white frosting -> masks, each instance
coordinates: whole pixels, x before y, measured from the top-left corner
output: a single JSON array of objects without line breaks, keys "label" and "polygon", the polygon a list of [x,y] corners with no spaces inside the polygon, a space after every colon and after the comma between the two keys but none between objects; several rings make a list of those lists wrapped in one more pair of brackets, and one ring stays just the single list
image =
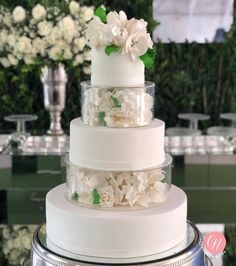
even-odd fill
[{"label": "white frosting", "polygon": [[125,211],[108,211],[86,208],[79,206],[68,201],[65,197],[65,185],[61,185],[51,190],[47,195],[46,202],[47,236],[52,243],[67,251],[83,255],[114,258],[126,258],[140,256],[145,256],[161,252],[169,249],[175,246],[184,240],[186,236],[187,197],[183,191],[175,186],[172,186],[170,195],[167,201],[158,207],[139,210]]},{"label": "white frosting", "polygon": [[98,48],[92,47],[92,70],[91,81],[92,85],[103,86],[127,87],[143,85],[145,80],[144,75],[144,70],[145,68],[143,63],[138,57],[136,60],[132,60],[131,56],[128,54],[124,54],[124,55],[119,52],[113,53],[109,56],[105,54],[104,47]]},{"label": "white frosting", "polygon": [[118,128],[94,127],[84,124],[79,117],[73,120],[72,119],[70,126],[70,151],[69,158],[72,163],[78,166],[88,168],[100,170],[119,171],[132,171],[152,168],[160,165],[165,161],[164,142],[164,135],[165,125],[163,121],[156,119],[148,126],[133,128]]}]

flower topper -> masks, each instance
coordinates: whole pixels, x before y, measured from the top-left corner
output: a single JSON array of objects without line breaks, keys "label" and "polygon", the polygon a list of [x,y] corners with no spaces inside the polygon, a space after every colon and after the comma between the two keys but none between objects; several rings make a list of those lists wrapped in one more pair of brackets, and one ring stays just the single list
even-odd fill
[{"label": "flower topper", "polygon": [[108,56],[116,52],[120,52],[123,54],[129,54],[134,61],[138,58],[143,61],[145,67],[149,68],[153,65],[155,57],[153,47],[153,43],[150,35],[147,31],[147,22],[142,19],[138,20],[134,18],[128,20],[125,12],[121,11],[118,13],[114,11],[107,14],[105,8],[102,6],[95,10],[93,18],[89,23],[86,31],[86,35],[90,46],[93,47],[105,46],[105,52]]}]

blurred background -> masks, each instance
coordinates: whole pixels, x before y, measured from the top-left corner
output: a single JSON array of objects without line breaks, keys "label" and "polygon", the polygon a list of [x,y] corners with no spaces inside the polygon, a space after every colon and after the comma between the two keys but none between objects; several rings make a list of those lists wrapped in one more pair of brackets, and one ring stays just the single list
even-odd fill
[{"label": "blurred background", "polygon": [[[156,83],[155,107],[155,116],[165,121],[167,130],[165,142],[167,151],[174,157],[172,183],[184,189],[188,196],[188,218],[198,224],[203,233],[213,230],[223,232],[228,240],[225,256],[215,259],[214,265],[236,265],[236,132],[236,43],[235,2],[231,0],[129,0],[122,1],[102,0],[76,1],[82,5],[98,7],[102,4],[109,10],[124,10],[129,17],[143,18],[148,21],[155,43],[156,58],[154,67],[146,71],[146,79]],[[65,135],[56,136],[47,133],[50,123],[50,116],[45,104],[45,97],[40,76],[41,66],[21,63],[6,68],[0,63],[0,206],[0,217],[1,229],[0,240],[2,248],[0,252],[0,265],[20,265],[30,246],[30,240],[35,225],[45,222],[45,196],[48,190],[65,181],[65,167],[63,159],[69,147],[69,122],[80,115],[80,82],[90,78],[89,59],[75,67],[69,64],[66,68],[68,79],[66,86],[65,106],[61,111],[61,122]],[[0,5],[12,11],[18,4],[30,11],[39,2],[47,8],[55,6],[62,10],[67,3],[61,0],[29,0],[15,1],[1,0]],[[12,115],[29,115],[25,117],[12,117]],[[1,14],[6,10],[1,8]]]}]

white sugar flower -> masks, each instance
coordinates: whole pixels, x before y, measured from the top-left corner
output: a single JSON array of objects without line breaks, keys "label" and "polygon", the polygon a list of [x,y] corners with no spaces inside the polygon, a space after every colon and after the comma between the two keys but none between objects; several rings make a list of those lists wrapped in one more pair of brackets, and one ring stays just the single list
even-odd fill
[{"label": "white sugar flower", "polygon": [[139,34],[147,33],[147,25],[148,23],[142,19],[138,20],[138,19],[133,18],[129,20],[128,21],[126,25],[126,28],[130,35],[136,33],[141,33]]},{"label": "white sugar flower", "polygon": [[141,194],[138,199],[137,204],[138,204],[143,207],[148,207],[149,205],[152,201],[152,200],[145,192]]},{"label": "white sugar flower", "polygon": [[39,34],[42,36],[47,36],[51,33],[52,29],[53,28],[52,23],[45,21],[43,21],[39,23],[38,26]]},{"label": "white sugar flower", "polygon": [[87,22],[92,19],[92,17],[94,12],[93,8],[84,6],[80,8],[81,13],[82,17],[82,19],[86,22]]},{"label": "white sugar flower", "polygon": [[161,181],[165,179],[165,176],[160,169],[154,169],[152,170],[151,170],[147,172],[148,174],[148,183],[151,184],[159,183]]},{"label": "white sugar flower", "polygon": [[10,63],[8,59],[6,58],[0,58],[0,63],[6,68],[10,67]]},{"label": "white sugar flower", "polygon": [[41,19],[45,18],[46,14],[46,10],[44,6],[40,4],[38,4],[33,8],[32,12],[33,18],[37,21],[41,20]]},{"label": "white sugar flower", "polygon": [[138,189],[134,187],[136,186],[130,185],[125,185],[127,186],[123,186],[125,194],[125,197],[129,204],[131,206],[135,205],[135,204],[137,201],[140,195],[139,194],[137,190]]},{"label": "white sugar flower", "polygon": [[133,176],[136,177],[136,185],[138,189],[139,193],[140,193],[146,190],[146,189],[148,185],[148,180],[147,173],[145,172],[137,172],[133,173]]},{"label": "white sugar flower", "polygon": [[8,59],[11,65],[15,65],[14,66],[18,64],[19,60],[14,56],[12,54],[8,54]]},{"label": "white sugar flower", "polygon": [[113,190],[112,186],[108,185],[97,189],[98,193],[100,196],[100,203],[101,207],[113,207],[115,202],[114,190]]},{"label": "white sugar flower", "polygon": [[116,26],[112,26],[111,31],[114,38],[114,44],[120,47],[123,47],[129,35],[128,32],[125,28],[121,28],[115,25]]},{"label": "white sugar flower", "polygon": [[78,14],[79,10],[80,10],[80,6],[78,2],[75,1],[71,1],[69,5],[69,8],[72,15],[74,15]]},{"label": "white sugar flower", "polygon": [[115,10],[114,12],[109,12],[107,16],[107,23],[111,25],[115,25],[121,28],[124,28],[126,25],[127,21],[127,17],[124,11],[120,11],[118,14]]},{"label": "white sugar flower", "polygon": [[26,54],[31,53],[32,49],[31,39],[25,36],[23,36],[19,38],[16,44],[16,48],[20,53],[24,53]]},{"label": "white sugar flower", "polygon": [[26,12],[24,8],[20,6],[17,6],[13,11],[13,13],[12,13],[14,21],[18,23],[19,22],[21,22],[25,20],[26,16]]},{"label": "white sugar flower", "polygon": [[168,189],[168,185],[161,182],[157,182],[159,183],[156,183],[154,188],[150,187],[146,191],[148,195],[153,203],[160,203],[164,201],[166,197],[166,194]]},{"label": "white sugar flower", "polygon": [[105,115],[106,115],[104,119],[108,127],[122,127],[124,126],[129,127],[135,126],[136,122],[135,123],[136,118],[132,113],[128,113],[121,110],[114,110],[116,109],[112,110],[106,113]]},{"label": "white sugar flower", "polygon": [[152,42],[149,34],[135,33],[129,36],[126,42],[125,46],[123,50],[123,53],[129,53],[131,56],[133,60],[134,60],[147,52],[148,48],[151,48],[152,44]]},{"label": "white sugar flower", "polygon": [[89,42],[89,44],[92,48],[94,46],[107,45],[113,42],[113,36],[111,30],[111,26],[107,24],[102,23],[100,19],[96,16],[95,16],[92,18],[94,19],[89,22],[86,32],[86,36]]}]

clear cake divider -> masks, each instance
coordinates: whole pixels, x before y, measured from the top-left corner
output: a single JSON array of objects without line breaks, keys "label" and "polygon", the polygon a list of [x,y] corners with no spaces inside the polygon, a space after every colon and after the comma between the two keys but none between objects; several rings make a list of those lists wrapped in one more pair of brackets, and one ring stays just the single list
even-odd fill
[{"label": "clear cake divider", "polygon": [[111,209],[119,207],[126,210],[141,208],[145,208],[158,205],[164,202],[166,199],[170,190],[171,184],[171,178],[172,158],[166,153],[164,163],[156,167],[149,169],[134,171],[104,171],[91,169],[81,168],[73,164],[69,161],[68,156],[65,158],[67,168],[66,172],[67,186],[67,195],[68,199],[75,203],[88,207],[96,207]]},{"label": "clear cake divider", "polygon": [[122,127],[136,127],[149,125],[154,120],[154,106],[155,84],[151,82],[147,82],[143,85],[135,87],[104,87],[91,85],[91,81],[81,82],[82,96],[82,119],[85,124],[93,126]]}]

